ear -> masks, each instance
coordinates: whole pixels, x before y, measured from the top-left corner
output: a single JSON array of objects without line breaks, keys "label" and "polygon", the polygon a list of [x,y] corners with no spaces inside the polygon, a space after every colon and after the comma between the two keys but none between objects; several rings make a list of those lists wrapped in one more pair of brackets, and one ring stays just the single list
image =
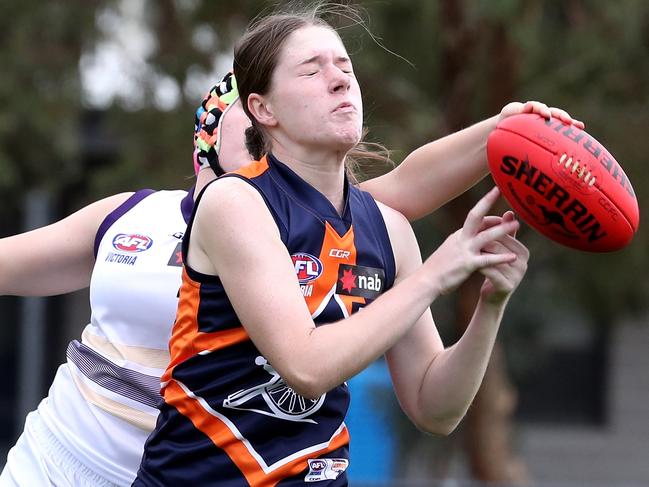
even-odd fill
[{"label": "ear", "polygon": [[265,97],[256,93],[251,93],[248,98],[248,108],[252,116],[263,126],[272,127],[277,125],[277,121],[273,114],[272,107]]}]

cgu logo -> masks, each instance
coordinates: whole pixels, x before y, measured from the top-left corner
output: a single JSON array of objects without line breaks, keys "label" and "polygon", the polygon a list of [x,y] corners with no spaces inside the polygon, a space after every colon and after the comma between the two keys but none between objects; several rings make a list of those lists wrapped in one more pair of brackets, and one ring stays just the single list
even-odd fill
[{"label": "cgu logo", "polygon": [[300,285],[317,279],[321,275],[323,268],[321,261],[316,257],[307,253],[298,253],[290,255],[291,256]]},{"label": "cgu logo", "polygon": [[118,234],[113,239],[112,243],[114,248],[119,251],[132,253],[136,253],[146,251],[152,246],[153,242],[151,238],[147,236],[136,234]]}]

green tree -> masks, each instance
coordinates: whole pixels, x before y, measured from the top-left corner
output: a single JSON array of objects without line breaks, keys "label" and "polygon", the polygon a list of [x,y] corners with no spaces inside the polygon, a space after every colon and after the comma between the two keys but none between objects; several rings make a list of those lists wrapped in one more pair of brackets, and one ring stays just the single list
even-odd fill
[{"label": "green tree", "polygon": [[10,1],[0,3],[0,42],[4,47],[0,52],[2,71],[0,78],[0,103],[4,109],[0,113],[0,187],[6,203],[0,211],[5,219],[15,211],[24,191],[29,188],[42,187],[54,191],[82,177],[83,170],[79,157],[78,122],[81,106],[78,64],[83,47],[92,40],[95,6],[87,2],[77,1],[58,1],[29,3]]},{"label": "green tree", "polygon": [[[488,2],[414,0],[386,2],[358,1],[369,12],[369,29],[408,63],[376,44],[359,26],[343,29],[364,93],[370,137],[392,147],[398,163],[410,149],[496,113],[509,100],[536,99],[565,108],[588,124],[586,129],[610,150],[625,169],[636,190],[642,215],[648,204],[645,135],[649,120],[649,34],[649,4],[632,0],[609,2],[602,0],[495,0]],[[68,198],[71,187],[75,190],[67,210],[106,194],[143,187],[189,187],[193,111],[200,100],[190,86],[213,70],[216,60],[231,53],[232,45],[249,19],[272,4],[265,1],[143,1],[145,12],[138,36],[149,36],[152,47],[145,57],[146,74],[138,78],[139,98],[117,97],[97,112],[99,139],[80,140],[87,112],[81,92],[79,68],[96,47],[115,35],[108,20],[138,2],[85,2],[60,0],[34,3],[3,2],[0,6],[0,39],[2,43],[0,87],[0,186],[8,203],[0,212],[6,218],[17,210],[24,190],[41,186]],[[585,254],[558,246],[525,227],[520,236],[532,251],[528,276],[512,301],[503,328],[503,338],[478,398],[462,428],[472,475],[480,480],[524,482],[526,475],[509,441],[516,395],[506,372],[517,367],[507,346],[514,335],[543,324],[544,309],[565,309],[568,314],[578,314],[594,326],[611,327],[623,314],[647,312],[649,284],[638,271],[649,268],[647,248],[649,236],[644,220],[631,246],[613,254]],[[470,205],[491,184],[488,179],[477,188],[415,225],[425,256],[461,223]],[[433,306],[443,332],[452,341],[466,323],[480,280],[470,280],[457,298]],[[158,90],[164,82],[177,87],[178,103],[162,106]],[[87,160],[103,160],[104,165],[89,166]],[[458,438],[450,438],[444,445],[457,446]],[[444,465],[439,465],[435,473],[443,475]]]}]

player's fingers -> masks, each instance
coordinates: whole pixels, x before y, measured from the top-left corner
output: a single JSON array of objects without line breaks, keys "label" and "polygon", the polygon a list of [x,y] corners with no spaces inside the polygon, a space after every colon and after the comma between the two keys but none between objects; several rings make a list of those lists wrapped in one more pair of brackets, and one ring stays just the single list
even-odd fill
[{"label": "player's fingers", "polygon": [[[499,279],[503,282],[515,283],[516,284],[521,281],[527,270],[527,260],[518,256],[515,260],[510,261],[503,264],[495,265],[482,268],[480,271],[484,275],[495,279]],[[510,254],[499,254],[502,255],[512,255]]]},{"label": "player's fingers", "polygon": [[551,112],[548,106],[542,102],[534,101],[527,101],[523,109],[523,113],[536,113],[546,118],[551,118]]},{"label": "player's fingers", "polygon": [[476,270],[482,270],[489,267],[496,267],[501,265],[510,263],[514,262],[517,258],[516,254],[512,253],[483,253],[476,257]]},{"label": "player's fingers", "polygon": [[469,212],[465,221],[463,228],[463,234],[471,236],[479,232],[480,228],[482,225],[483,219],[501,194],[497,186],[496,186],[483,196]]},{"label": "player's fingers", "polygon": [[513,261],[497,266],[499,271],[506,275],[509,280],[516,280],[517,275],[521,276],[527,271],[528,255],[528,250],[523,246],[511,245],[511,242],[507,245],[500,241],[494,241],[485,246],[482,250],[483,253],[498,254],[514,254],[518,257]]},{"label": "player's fingers", "polygon": [[525,258],[526,261],[529,257],[529,250],[522,242],[511,235],[507,235],[498,241],[509,250],[507,251],[513,252],[520,256]]},{"label": "player's fingers", "polygon": [[511,235],[508,234],[496,240],[490,242],[483,246],[481,250],[496,253],[494,252],[507,253],[514,253],[520,257],[525,263],[529,258],[529,251],[525,245]]},{"label": "player's fingers", "polygon": [[[507,222],[516,221],[516,219],[515,215],[513,211],[506,211],[503,215],[502,220],[503,222]],[[518,229],[520,227],[517,227],[509,234],[513,237],[515,237]]]},{"label": "player's fingers", "polygon": [[504,266],[489,266],[481,269],[479,271],[484,277],[490,280],[492,285],[494,289],[502,291],[512,291],[515,287],[515,281],[511,279],[499,270]]},{"label": "player's fingers", "polygon": [[560,119],[563,123],[574,125],[579,128],[584,129],[584,124],[580,121],[572,118],[568,112],[562,109],[555,107],[550,107],[552,117]]},{"label": "player's fingers", "polygon": [[502,217],[490,215],[488,215],[483,218],[479,231],[482,231],[499,224],[502,223],[503,219]]},{"label": "player's fingers", "polygon": [[501,282],[518,283],[526,273],[527,269],[527,258],[523,255],[518,254],[518,252],[512,252],[508,251],[507,247],[499,243],[492,243],[484,254],[505,255],[516,255],[516,259],[503,263],[482,268],[480,271],[486,276],[501,280]]},{"label": "player's fingers", "polygon": [[481,249],[490,242],[498,240],[508,235],[512,238],[509,234],[517,229],[519,225],[518,221],[514,220],[509,222],[504,222],[499,225],[489,228],[476,235],[472,243],[473,243],[475,249]]},{"label": "player's fingers", "polygon": [[495,240],[488,243],[481,249],[481,252],[492,253],[492,254],[501,253],[513,253],[510,249],[499,240]]}]

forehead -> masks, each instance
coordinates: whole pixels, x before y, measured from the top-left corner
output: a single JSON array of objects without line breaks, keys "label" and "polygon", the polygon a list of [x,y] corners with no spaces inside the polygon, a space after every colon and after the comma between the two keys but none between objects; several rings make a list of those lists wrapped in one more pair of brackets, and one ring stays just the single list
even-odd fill
[{"label": "forehead", "polygon": [[322,55],[347,56],[347,52],[339,36],[333,29],[321,26],[307,26],[294,31],[286,40],[282,48],[279,60],[280,63],[284,62],[292,64],[300,63],[307,59]]}]

